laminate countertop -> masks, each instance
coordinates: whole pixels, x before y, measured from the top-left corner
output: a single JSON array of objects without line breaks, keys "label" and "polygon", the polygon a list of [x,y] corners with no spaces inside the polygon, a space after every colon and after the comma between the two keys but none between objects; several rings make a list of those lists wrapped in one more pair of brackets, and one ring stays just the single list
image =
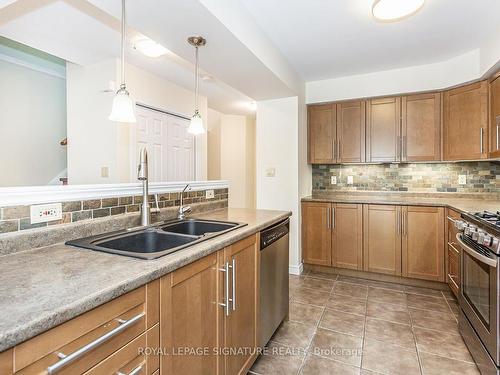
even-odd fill
[{"label": "laminate countertop", "polygon": [[192,262],[238,241],[290,216],[292,212],[248,209],[227,209],[227,208],[201,214],[195,216],[200,218],[247,223],[246,226],[157,259],[153,260],[144,260],[67,246],[63,244],[59,244],[16,253],[0,257],[0,310],[2,314],[0,321],[0,352],[5,350],[126,293]]},{"label": "laminate countertop", "polygon": [[485,210],[495,212],[500,210],[500,199],[491,199],[467,198],[462,195],[444,194],[438,196],[430,194],[417,194],[413,193],[405,194],[399,194],[379,192],[371,193],[328,193],[314,194],[310,196],[302,198],[302,202],[321,202],[344,203],[375,204],[401,205],[418,206],[429,206],[448,207],[461,212],[472,213]]}]

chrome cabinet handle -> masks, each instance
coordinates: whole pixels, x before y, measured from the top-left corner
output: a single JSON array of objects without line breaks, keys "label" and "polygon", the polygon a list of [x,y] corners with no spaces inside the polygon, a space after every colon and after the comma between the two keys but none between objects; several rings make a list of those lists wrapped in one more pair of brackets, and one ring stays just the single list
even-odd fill
[{"label": "chrome cabinet handle", "polygon": [[327,229],[331,229],[330,215],[330,211],[331,209],[329,206],[327,209]]},{"label": "chrome cabinet handle", "polygon": [[229,262],[225,262],[224,268],[219,268],[219,272],[220,271],[225,273],[225,295],[224,299],[225,301],[224,303],[220,302],[219,303],[220,306],[224,307],[226,316],[229,316],[230,312],[230,301],[231,301],[229,297]]},{"label": "chrome cabinet handle", "polygon": [[340,139],[338,139],[337,142],[337,158],[338,160],[336,161],[340,162],[341,156],[341,146]]},{"label": "chrome cabinet handle", "polygon": [[233,257],[232,262],[232,267],[231,265],[232,271],[232,310],[235,311],[236,309],[236,261]]},{"label": "chrome cabinet handle", "polygon": [[140,373],[142,369],[144,364],[142,364],[132,370],[130,373],[126,374],[125,374],[121,372],[117,372],[116,375],[136,375]]},{"label": "chrome cabinet handle", "polygon": [[400,212],[396,211],[396,234],[399,235],[401,234],[400,221]]},{"label": "chrome cabinet handle", "polygon": [[500,124],[500,116],[497,116],[496,119],[496,149],[499,150],[500,150],[500,141],[499,136],[500,130],[499,132]]},{"label": "chrome cabinet handle", "polygon": [[335,229],[335,207],[332,207],[331,210],[331,215],[332,229]]},{"label": "chrome cabinet handle", "polygon": [[447,216],[447,219],[453,223],[454,223],[456,222],[457,221],[449,216]]},{"label": "chrome cabinet handle", "polygon": [[401,159],[401,149],[400,151],[401,145],[401,137],[399,136],[397,137],[396,146],[396,161],[400,161]]},{"label": "chrome cabinet handle", "polygon": [[403,157],[406,161],[407,157],[407,138],[408,137],[404,136],[402,138],[402,151]]},{"label": "chrome cabinet handle", "polygon": [[402,233],[403,237],[407,235],[407,217],[407,213],[403,212],[402,215]]},{"label": "chrome cabinet handle", "polygon": [[483,128],[480,128],[480,153],[482,154],[484,153],[484,149],[483,140],[484,132]]},{"label": "chrome cabinet handle", "polygon": [[144,312],[139,314],[128,320],[117,320],[120,324],[119,326],[93,341],[74,352],[68,355],[61,353],[56,354],[62,359],[53,365],[47,367],[47,372],[49,375],[54,374],[60,370],[64,367],[91,351],[118,334],[122,332],[139,321],[142,317],[146,316]]}]

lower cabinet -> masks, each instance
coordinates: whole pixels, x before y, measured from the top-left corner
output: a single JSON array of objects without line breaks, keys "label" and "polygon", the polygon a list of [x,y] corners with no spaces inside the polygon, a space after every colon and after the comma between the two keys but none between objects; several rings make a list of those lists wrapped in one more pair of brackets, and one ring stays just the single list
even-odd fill
[{"label": "lower cabinet", "polygon": [[169,355],[162,356],[162,375],[179,374],[224,374],[229,375],[246,374],[256,357],[257,336],[258,300],[258,251],[257,236],[254,235],[171,273],[161,279],[161,347],[165,349]]},{"label": "lower cabinet", "polygon": [[404,277],[445,282],[445,236],[444,207],[386,205],[376,204],[346,204],[342,203],[302,202],[302,221],[303,259],[304,263],[364,271]]},{"label": "lower cabinet", "polygon": [[402,208],[402,276],[407,277],[444,282],[444,217],[444,208],[440,207],[434,207],[406,206]]},{"label": "lower cabinet", "polygon": [[457,244],[456,235],[458,232],[454,225],[454,221],[460,219],[460,213],[451,209],[447,209],[446,231],[447,233],[447,243],[446,250],[447,248],[446,261],[446,281],[454,294],[458,299],[460,280],[460,258],[459,245]]},{"label": "lower cabinet", "polygon": [[363,213],[364,261],[363,269],[366,271],[401,276],[401,207],[390,205],[374,205],[368,204],[364,206]]}]

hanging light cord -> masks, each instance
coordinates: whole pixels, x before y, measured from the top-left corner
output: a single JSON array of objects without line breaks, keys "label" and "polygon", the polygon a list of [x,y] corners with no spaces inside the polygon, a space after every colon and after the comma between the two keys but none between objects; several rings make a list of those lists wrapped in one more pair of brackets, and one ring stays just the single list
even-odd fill
[{"label": "hanging light cord", "polygon": [[125,4],[125,0],[122,0],[122,13],[121,34],[121,83],[120,87],[125,90],[125,47],[124,49],[125,41],[125,19],[126,15]]},{"label": "hanging light cord", "polygon": [[198,46],[196,46],[195,49],[195,63],[196,61],[195,70],[195,113],[198,113],[198,94],[199,80],[199,76],[198,57]]}]

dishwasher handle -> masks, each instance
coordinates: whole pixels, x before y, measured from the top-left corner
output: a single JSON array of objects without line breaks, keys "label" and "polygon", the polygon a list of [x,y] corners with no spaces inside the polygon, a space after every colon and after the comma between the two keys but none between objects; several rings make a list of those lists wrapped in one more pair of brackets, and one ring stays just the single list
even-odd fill
[{"label": "dishwasher handle", "polygon": [[289,227],[290,219],[287,219],[280,222],[261,231],[260,242],[260,250],[264,249],[272,244],[289,233]]}]

